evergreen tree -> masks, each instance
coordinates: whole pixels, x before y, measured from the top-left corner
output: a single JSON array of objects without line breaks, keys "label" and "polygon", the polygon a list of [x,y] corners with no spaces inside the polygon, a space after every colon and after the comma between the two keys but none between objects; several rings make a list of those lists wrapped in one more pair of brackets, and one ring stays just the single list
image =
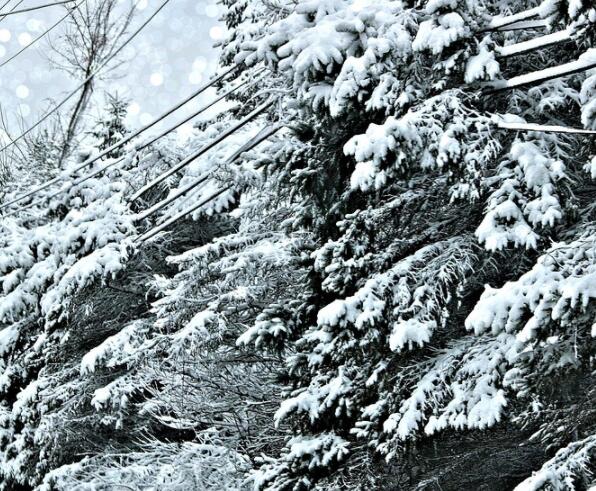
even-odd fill
[{"label": "evergreen tree", "polygon": [[[117,95],[106,94],[107,101],[104,110],[104,115],[99,118],[94,128],[88,133],[98,141],[97,147],[100,152],[112,146],[117,142],[127,136],[128,131],[125,125],[125,119],[127,115],[128,106],[128,102],[122,99]],[[123,155],[124,151],[121,147],[112,151],[107,154],[107,158],[117,158]]]},{"label": "evergreen tree", "polygon": [[[254,83],[225,115],[198,125],[186,145],[168,135],[142,151],[139,143],[112,153],[95,168],[82,170],[69,161],[64,188],[49,187],[3,222],[0,234],[0,482],[0,489],[115,489],[242,489],[248,475],[256,490],[337,489],[589,489],[596,484],[594,354],[596,331],[596,210],[595,206],[596,152],[592,130],[596,129],[596,7],[586,0],[529,2],[493,0],[327,0],[294,2],[253,0],[226,3],[230,35],[222,49],[222,64],[239,66],[238,80]],[[124,104],[113,100],[95,133],[97,152],[123,136]],[[144,232],[177,216],[192,203],[200,207],[171,224],[170,232],[146,241]],[[235,152],[278,123],[285,127],[239,157]],[[181,161],[230,132],[228,140],[180,168]],[[261,116],[244,119],[266,96],[270,104]],[[7,202],[20,192],[17,184],[8,190]]]},{"label": "evergreen tree", "polygon": [[[295,200],[294,223],[309,227],[320,247],[311,254],[309,287],[281,326],[272,319],[285,318],[274,309],[240,339],[244,343],[269,341],[279,348],[276,332],[290,332],[284,344],[290,383],[274,420],[291,422],[294,430],[282,454],[265,463],[255,477],[257,488],[286,489],[379,487],[456,489],[485,486],[510,489],[539,462],[542,452],[570,445],[519,489],[559,488],[588,486],[594,464],[592,394],[584,394],[592,379],[594,304],[593,206],[584,194],[589,187],[594,152],[593,137],[548,130],[524,131],[525,122],[593,128],[593,73],[580,68],[593,66],[595,8],[588,3],[544,2],[533,12],[549,30],[567,32],[569,39],[546,49],[539,38],[530,51],[523,43],[541,35],[532,29],[498,30],[506,16],[534,6],[519,2],[432,1],[424,2],[298,2],[294,4],[245,4],[244,19],[229,40],[226,56],[251,65],[265,62],[285,87],[284,105],[288,118],[311,129],[278,165]],[[486,439],[508,426],[501,458],[478,469],[477,456],[491,457],[491,448],[481,441],[465,445],[455,464],[444,456],[471,437]],[[568,61],[574,70],[552,79],[527,73]],[[523,455],[510,448],[540,439],[517,466],[504,470],[505,462]],[[380,471],[376,455],[384,456],[390,467]],[[237,22],[238,10],[232,9],[230,23]],[[509,132],[507,126],[518,125],[522,131]]]}]

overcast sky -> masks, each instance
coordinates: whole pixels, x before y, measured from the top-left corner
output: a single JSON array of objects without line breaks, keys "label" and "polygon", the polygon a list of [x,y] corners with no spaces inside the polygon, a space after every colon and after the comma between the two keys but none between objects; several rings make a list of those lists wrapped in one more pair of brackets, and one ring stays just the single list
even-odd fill
[{"label": "overcast sky", "polygon": [[[122,77],[102,85],[102,89],[116,92],[130,100],[129,123],[133,126],[146,123],[191,92],[214,72],[217,55],[212,43],[223,36],[224,29],[218,21],[221,11],[215,0],[172,0],[134,40],[127,51],[127,58],[132,60],[121,73]],[[48,99],[58,100],[78,84],[58,70],[52,68],[47,59],[48,43],[42,40],[5,66],[0,68],[0,104],[9,116],[22,115],[28,124],[33,123],[48,106]],[[0,21],[0,63],[24,46],[64,15],[63,7],[51,7],[40,10],[9,16]],[[164,0],[136,0],[137,13],[129,30],[134,31]],[[48,0],[25,0],[17,7],[20,9],[48,3]],[[58,27],[47,36],[55,40],[59,36],[62,25]],[[1,11],[5,11],[17,4],[19,0],[13,0]],[[177,114],[177,119],[181,118],[184,112]],[[185,111],[192,110],[192,103]]]}]

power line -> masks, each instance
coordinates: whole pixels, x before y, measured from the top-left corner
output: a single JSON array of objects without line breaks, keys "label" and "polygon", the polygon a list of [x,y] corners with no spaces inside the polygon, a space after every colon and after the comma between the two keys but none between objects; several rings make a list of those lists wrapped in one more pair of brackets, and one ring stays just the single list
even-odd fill
[{"label": "power line", "polygon": [[[14,12],[14,11],[18,6],[22,4],[24,0],[19,0],[9,11],[9,13]],[[9,0],[3,4],[1,8],[0,6],[0,10],[4,8],[11,0]],[[5,14],[0,17],[0,22],[1,22],[6,18],[7,14]]]},{"label": "power line", "polygon": [[[104,172],[108,169],[122,162],[125,159],[122,157],[111,162],[89,174],[80,177],[73,182],[71,186],[64,187],[47,196],[43,197],[4,215],[6,217],[19,213],[25,210],[41,204],[61,194],[69,191],[72,187],[77,186],[88,180],[97,176]],[[230,95],[237,90],[248,83],[247,79],[226,92],[212,101],[204,105],[185,119],[172,126],[158,135],[153,137],[148,141],[134,148],[137,153],[178,128],[193,118],[199,115]],[[85,166],[89,165],[129,141],[133,137],[139,135],[138,131],[134,136],[125,138],[126,142],[120,141],[103,151],[97,156],[93,157],[93,161],[86,161],[70,173],[73,173]],[[42,185],[44,189],[50,185],[57,182],[55,178]],[[41,190],[39,187],[31,193]],[[158,121],[163,118],[158,118],[154,123]],[[259,81],[255,80],[253,84]],[[114,148],[115,145],[119,146]]]},{"label": "power line", "polygon": [[133,202],[146,192],[196,159],[221,142],[251,121],[271,106],[276,101],[273,99],[269,99],[263,103],[252,111],[243,119],[226,130],[216,138],[200,148],[193,154],[183,160],[142,187],[129,198],[129,202]]},{"label": "power line", "polygon": [[129,142],[143,132],[152,127],[216,83],[217,83],[238,67],[234,66],[219,75],[211,79],[205,83],[189,96],[161,115],[154,120],[133,133],[115,143],[101,152],[97,155],[86,160],[67,173],[61,174],[51,179],[31,190],[7,202],[0,205],[0,210],[20,201],[35,194],[68,177],[70,177],[76,172],[84,168],[89,166],[101,158]]},{"label": "power line", "polygon": [[154,228],[149,230],[135,239],[135,242],[143,242],[151,238],[172,224],[188,215],[202,206],[213,200],[231,188],[230,185],[219,190],[204,198],[197,203],[186,209]]},{"label": "power line", "polygon": [[[12,6],[8,12],[6,13],[0,13],[0,16],[2,17],[2,21],[9,13],[14,13],[15,9],[16,9],[25,1],[23,0],[18,0],[16,4]],[[10,0],[6,2],[0,7],[0,11],[6,7],[6,5],[12,0]],[[71,0],[69,1],[73,1],[75,0]]]},{"label": "power line", "polygon": [[77,4],[55,23],[39,35],[34,39],[27,45],[23,47],[9,58],[0,64],[0,69],[6,65],[21,54],[23,52],[35,44],[41,39],[48,34],[61,23],[72,14],[72,11],[76,9],[83,4],[86,0],[80,0],[78,4]]},{"label": "power line", "polygon": [[7,0],[7,1],[3,3],[0,7],[0,11],[6,7],[11,1],[12,0]]},{"label": "power line", "polygon": [[[213,168],[204,173],[197,179],[186,186],[180,189],[135,217],[134,221],[137,222],[147,218],[167,205],[184,195],[204,182],[212,175]],[[245,152],[251,150],[282,128],[282,124],[277,124],[272,127],[262,129],[252,138],[225,160],[225,165],[229,165],[233,163]]]},{"label": "power line", "polygon": [[[38,10],[49,7],[56,6],[72,2],[76,0],[62,0],[60,1],[54,2],[27,8],[18,10],[11,10],[5,13],[0,12],[0,16],[3,18],[7,16],[12,15]],[[16,8],[24,0],[22,0],[14,7]]]},{"label": "power line", "polygon": [[[99,72],[123,50],[154,18],[171,0],[165,0],[148,19],[144,21],[138,29],[129,36],[129,38],[123,42],[119,48],[117,49],[108,57],[84,80],[72,91],[65,97],[53,108],[49,111],[39,120],[37,122],[22,133],[15,139],[0,149],[0,152],[4,151],[29,134],[63,106],[69,100],[87,83],[93,79]],[[4,208],[3,204],[0,209]]]}]

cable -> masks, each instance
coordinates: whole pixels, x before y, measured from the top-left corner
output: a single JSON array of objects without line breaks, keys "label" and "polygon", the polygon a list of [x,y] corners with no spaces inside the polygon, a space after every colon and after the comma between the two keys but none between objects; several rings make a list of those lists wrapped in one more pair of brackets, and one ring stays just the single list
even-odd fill
[{"label": "cable", "polygon": [[175,106],[167,111],[157,118],[130,135],[120,140],[97,155],[88,159],[67,173],[63,173],[45,182],[33,189],[7,202],[0,205],[1,210],[28,197],[33,195],[66,178],[71,176],[76,172],[90,165],[106,155],[124,145],[140,134],[153,126],[177,110],[198,95],[225,77],[238,67],[234,66],[221,74],[209,80],[193,93]]},{"label": "cable", "polygon": [[224,140],[238,130],[247,124],[260,114],[270,107],[276,101],[273,99],[269,99],[256,108],[243,119],[226,130],[216,138],[200,148],[193,154],[157,177],[134,193],[134,195],[128,199],[129,203],[134,201],[147,191],[155,186],[193,161]]},{"label": "cable", "polygon": [[[64,187],[47,196],[45,196],[4,215],[4,217],[11,216],[25,210],[41,204],[63,193],[68,191],[74,186],[79,185],[88,180],[97,176],[112,167],[123,161],[124,157],[111,162],[91,173],[80,177],[73,182],[71,186]],[[213,106],[217,103],[248,83],[248,81],[244,81],[226,92],[214,100],[203,106],[186,118],[156,136],[136,147],[134,151],[139,152],[146,148],[156,141],[180,127],[180,126]],[[101,152],[98,156],[93,157],[91,161],[86,161],[71,172],[73,173],[85,166],[89,165],[129,141],[132,138],[129,136]],[[57,181],[56,177],[41,186],[31,191],[29,195],[46,188]],[[8,203],[1,206],[7,206],[12,203]],[[133,137],[141,133],[137,132]],[[154,123],[160,120],[159,117]],[[254,80],[253,84],[259,80]],[[118,147],[113,148],[116,144]],[[24,194],[22,198],[26,197]]]},{"label": "cable", "polygon": [[[202,174],[200,177],[183,188],[176,191],[172,194],[135,217],[134,221],[137,222],[147,218],[178,198],[184,195],[204,182],[210,177],[214,169],[210,169]],[[244,152],[251,150],[257,146],[262,142],[281,129],[283,125],[277,124],[269,128],[266,127],[262,129],[252,138],[225,160],[225,165],[233,164]]]},{"label": "cable", "polygon": [[186,216],[207,203],[213,200],[226,191],[232,188],[228,186],[217,191],[203,199],[164,222],[155,228],[151,229],[135,239],[135,242],[143,242],[151,238],[166,228],[173,223]]},{"label": "cable", "polygon": [[[13,12],[18,6],[22,4],[24,0],[19,0],[9,11],[9,13]],[[4,14],[4,15],[0,17],[0,22],[1,22],[6,18],[7,14]],[[8,0],[0,9],[0,10],[6,6],[10,1],[11,0]]]},{"label": "cable", "polygon": [[[5,13],[0,12],[0,16],[3,18],[7,16],[12,15],[38,10],[49,7],[56,6],[72,2],[76,0],[62,0],[60,1],[54,2],[18,10],[11,10]],[[16,8],[24,0],[22,0],[13,8]]]},{"label": "cable", "polygon": [[[0,7],[0,11],[6,7],[11,1],[12,0],[7,0],[7,1],[3,3]],[[17,5],[18,7],[18,4]]]},{"label": "cable", "polygon": [[55,23],[39,35],[34,39],[27,45],[23,47],[9,58],[0,64],[0,69],[6,65],[21,54],[21,53],[32,46],[49,33],[56,27],[72,14],[72,11],[76,9],[88,0],[80,0],[72,9]]},{"label": "cable", "polygon": [[[84,80],[72,91],[65,97],[52,109],[46,113],[43,117],[13,140],[2,148],[0,150],[2,152],[23,138],[40,125],[63,106],[71,98],[87,83],[91,80],[114,58],[148,25],[153,19],[171,0],[165,0],[157,9],[136,31],[131,34],[128,39],[124,41],[118,49],[117,49],[108,57]],[[3,204],[0,209],[4,207]]]},{"label": "cable", "polygon": [[123,161],[125,157],[121,157],[115,161],[108,164],[90,175],[84,176],[80,179],[74,181],[67,186],[60,189],[49,195],[30,202],[28,204],[4,214],[3,218],[16,215],[26,210],[42,204],[63,193],[68,191],[74,187],[97,175],[106,170],[106,169]]}]

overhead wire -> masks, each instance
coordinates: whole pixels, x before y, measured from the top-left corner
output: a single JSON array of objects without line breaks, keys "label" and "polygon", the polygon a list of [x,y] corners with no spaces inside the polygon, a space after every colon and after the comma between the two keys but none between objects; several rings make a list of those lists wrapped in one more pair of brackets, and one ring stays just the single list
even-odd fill
[{"label": "overhead wire", "polygon": [[28,44],[22,47],[22,48],[0,64],[0,69],[6,65],[16,58],[22,53],[26,50],[33,46],[48,34],[70,16],[71,16],[73,11],[83,4],[86,0],[81,0],[62,17],[47,29],[41,33]]},{"label": "overhead wire", "polygon": [[[0,15],[0,22],[2,22],[7,16],[9,14],[14,12],[16,8],[24,2],[24,0],[19,0],[8,12]],[[8,1],[4,3],[0,9],[0,10],[4,8],[10,1],[11,0],[8,0]],[[69,1],[73,1],[75,0],[71,0]]]},{"label": "overhead wire", "polygon": [[150,189],[189,164],[234,133],[234,132],[243,127],[268,108],[274,103],[274,99],[270,98],[252,111],[240,121],[230,127],[216,138],[200,148],[194,153],[166,171],[158,176],[147,184],[142,187],[129,198],[129,202],[133,202]]},{"label": "overhead wire", "polygon": [[58,6],[63,4],[70,3],[74,2],[76,0],[62,0],[55,2],[45,4],[26,8],[18,10],[14,10],[14,8],[22,3],[22,0],[12,9],[7,12],[0,12],[0,16],[3,18],[7,16],[19,14],[38,10],[43,9],[49,7]]},{"label": "overhead wire", "polygon": [[231,186],[227,186],[204,198],[190,207],[180,212],[156,227],[149,230],[134,240],[134,242],[143,242],[153,237],[170,225],[183,218],[216,198],[231,188]]},{"label": "overhead wire", "polygon": [[[76,167],[53,178],[45,182],[33,189],[14,198],[7,202],[0,204],[0,210],[31,196],[62,180],[72,176],[76,172],[81,169],[88,166],[114,150],[124,145],[143,132],[152,127],[187,103],[195,97],[226,77],[230,73],[238,67],[234,65],[227,70],[217,76],[212,78],[201,86],[189,96],[152,121],[130,135],[120,140],[94,157],[88,159]],[[25,132],[18,138],[12,141],[14,142],[23,137],[28,132]]]},{"label": "overhead wire", "polygon": [[[135,147],[135,152],[139,152],[146,148],[161,138],[172,132],[195,117],[199,115],[207,110],[242,87],[248,84],[249,80],[245,80],[208,103],[204,105],[187,117],[145,142]],[[125,157],[122,157],[106,164],[102,167],[89,174],[82,176],[75,180],[68,186],[62,188],[47,196],[41,198],[3,215],[7,217],[41,204],[64,193],[88,180],[97,176],[123,161]],[[116,147],[113,145],[101,152],[99,156],[93,157],[93,162],[123,145],[123,143],[117,142],[121,144]],[[83,168],[83,163],[74,170],[70,172],[73,173]],[[127,142],[131,140],[131,136],[124,138]],[[251,85],[257,82],[259,79],[251,81]],[[53,183],[58,181],[53,180]]]},{"label": "overhead wire", "polygon": [[[214,171],[211,169],[202,174],[199,178],[180,189],[135,217],[135,222],[145,219],[185,194],[194,189],[208,179]],[[283,125],[277,124],[272,127],[266,127],[260,130],[257,134],[225,160],[225,166],[234,163],[243,153],[252,149],[281,129]]]}]

